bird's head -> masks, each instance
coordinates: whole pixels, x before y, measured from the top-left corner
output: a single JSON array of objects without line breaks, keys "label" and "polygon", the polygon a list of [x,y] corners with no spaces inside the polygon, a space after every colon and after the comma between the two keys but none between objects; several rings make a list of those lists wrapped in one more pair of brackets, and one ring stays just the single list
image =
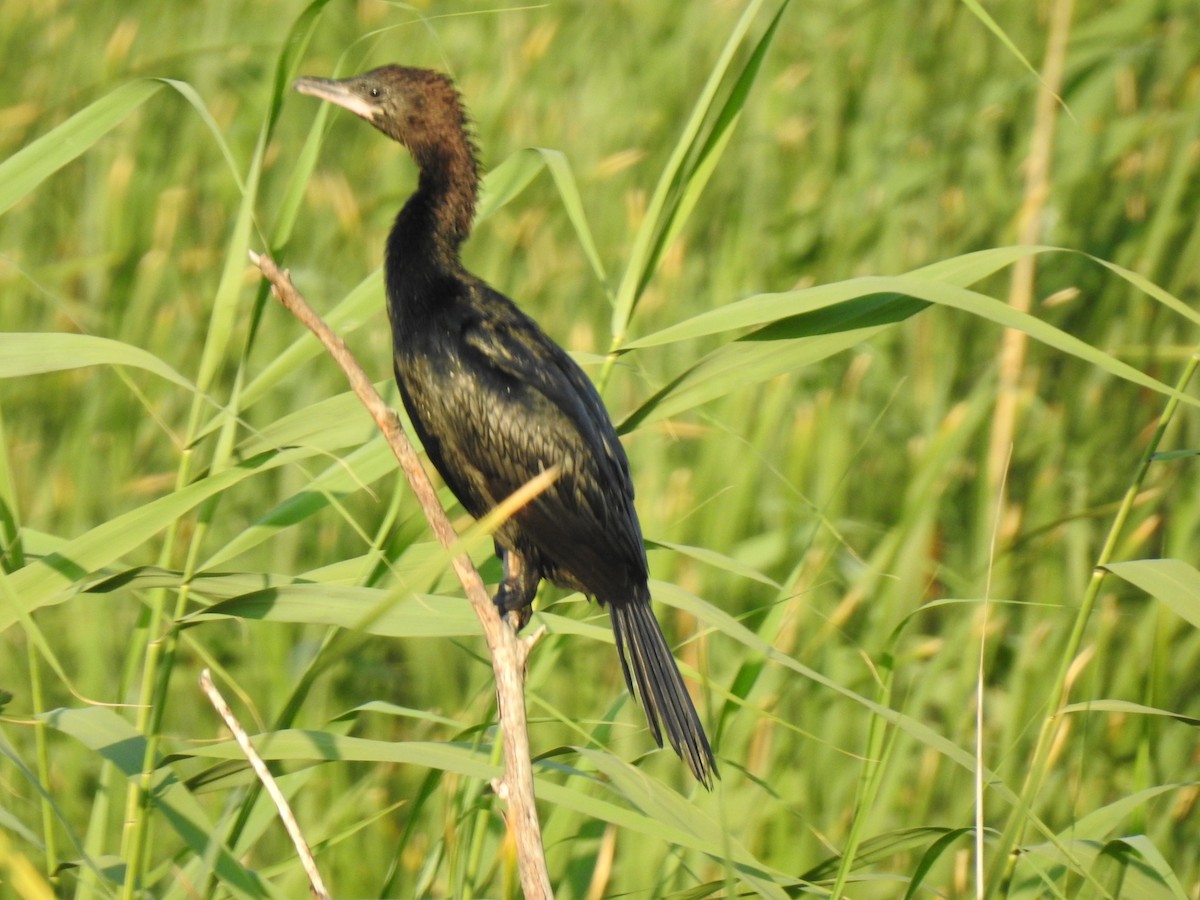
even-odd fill
[{"label": "bird's head", "polygon": [[306,77],[297,79],[293,86],[298,91],[344,107],[367,121],[417,155],[424,149],[439,143],[449,135],[465,133],[465,117],[458,93],[449,77],[435,71],[390,65],[350,78],[340,80]]}]

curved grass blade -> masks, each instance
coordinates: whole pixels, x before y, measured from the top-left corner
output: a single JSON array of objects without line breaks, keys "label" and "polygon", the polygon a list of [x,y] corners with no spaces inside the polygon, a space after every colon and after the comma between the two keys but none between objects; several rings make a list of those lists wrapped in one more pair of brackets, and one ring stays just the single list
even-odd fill
[{"label": "curved grass blade", "polygon": [[[389,762],[416,765],[453,772],[464,776],[489,780],[502,774],[501,768],[489,760],[488,755],[461,744],[427,741],[387,741],[347,736],[316,730],[289,729],[252,736],[252,742],[264,760]],[[163,758],[165,764],[188,758],[243,760],[244,756],[234,740],[181,748]]]},{"label": "curved grass blade", "polygon": [[1195,781],[1164,784],[1138,791],[1081,816],[1058,835],[1065,840],[1106,840],[1122,827],[1130,815],[1138,809],[1161,795],[1174,791],[1184,791],[1196,788],[1200,783]]},{"label": "curved grass blade", "polygon": [[[351,390],[317,401],[311,405],[287,414],[252,434],[238,445],[236,452],[244,458],[289,447],[305,447],[315,455],[332,455],[347,448],[363,449],[381,442],[374,440],[376,432],[370,421],[369,415]],[[385,390],[391,380],[375,384],[376,390]]]},{"label": "curved grass blade", "polygon": [[1171,900],[1187,900],[1188,894],[1171,865],[1156,845],[1144,833],[1123,838],[1125,843],[1138,857],[1142,867],[1148,866],[1152,877],[1162,884]]},{"label": "curved grass blade", "polygon": [[154,355],[138,347],[119,341],[85,334],[63,333],[0,333],[0,378],[21,377],[99,365],[130,366],[143,369],[191,391],[196,391],[195,386],[173,368]]},{"label": "curved grass blade", "polygon": [[209,110],[203,99],[189,83],[180,80],[160,77],[158,81],[172,88],[190,104],[205,125],[221,153],[236,184],[240,194],[245,194],[246,186],[241,177],[241,169],[234,158],[223,131]]},{"label": "curved grass blade", "polygon": [[674,585],[651,579],[653,598],[691,614],[714,631],[740,643],[774,663],[792,671],[871,711],[911,737],[970,773],[979,772],[989,785],[989,789],[1024,816],[1034,828],[1045,836],[1066,859],[1073,859],[1070,850],[1047,825],[997,773],[986,767],[980,769],[978,761],[971,752],[965,750],[923,722],[899,711],[878,703],[839,683],[776,649],[730,615]]},{"label": "curved grass blade", "polygon": [[64,602],[72,596],[82,580],[140,546],[206,500],[255,475],[292,461],[290,452],[249,460],[118,516],[63,544],[59,550],[46,557],[31,562],[21,569],[7,576],[8,583],[21,611],[0,603],[0,633],[18,620],[20,613],[27,614],[45,606]]},{"label": "curved grass blade", "polygon": [[534,148],[525,148],[512,154],[487,172],[482,179],[476,211],[476,223],[482,222],[522,193],[544,168],[545,160]]},{"label": "curved grass blade", "polygon": [[[1157,850],[1153,851],[1165,868],[1168,877],[1147,862],[1139,849],[1133,847],[1139,836],[1129,838],[1119,838],[1106,842],[1076,840],[1065,843],[1062,848],[1044,844],[1026,848],[1021,852],[1028,865],[1040,860],[1065,867],[1075,876],[1088,881],[1089,889],[1068,890],[1067,897],[1136,898],[1140,900],[1186,900],[1187,893],[1173,888],[1179,883]],[[1040,886],[1047,889],[1052,882],[1046,880]],[[1069,850],[1070,857],[1063,856],[1063,848]],[[1154,847],[1147,841],[1140,846]]]},{"label": "curved grass blade", "polygon": [[758,570],[731,557],[703,547],[675,543],[659,540],[651,540],[646,542],[649,550],[658,547],[668,549],[718,569],[752,580],[779,590],[783,589],[780,584]]},{"label": "curved grass blade", "polygon": [[[244,897],[263,898],[278,896],[257,874],[243,867],[226,847],[215,838],[218,831],[194,796],[168,768],[159,768],[154,777],[155,806],[197,858],[208,860],[225,887]],[[78,709],[57,709],[41,717],[53,728],[72,737],[111,763],[130,780],[139,777],[145,750],[145,737],[112,710],[104,707]]]},{"label": "curved grass blade", "polygon": [[170,86],[194,107],[215,139],[241,191],[245,190],[240,178],[239,171],[221,129],[196,91],[187,82],[166,78],[151,78],[129,82],[120,86],[83,109],[0,164],[0,214],[37,188],[44,180],[87,151],[164,86]]},{"label": "curved grass blade", "polygon": [[904,896],[903,900],[915,900],[927,887],[924,880],[930,871],[945,851],[961,838],[974,836],[974,828],[964,826],[953,829],[948,829],[927,848],[910,877],[909,884]]},{"label": "curved grass blade", "polygon": [[1123,715],[1144,715],[1165,717],[1193,727],[1200,727],[1200,719],[1170,710],[1153,707],[1130,701],[1115,699],[1099,699],[1069,704],[1059,710],[1059,714],[1076,713],[1111,712]]},{"label": "curved grass blade", "polygon": [[[698,315],[626,344],[621,351],[640,349],[717,334],[763,326],[787,317],[818,310],[873,293],[876,289],[873,275],[792,291],[756,294]],[[1002,247],[961,255],[913,270],[908,275],[965,288],[992,275],[1023,257],[1056,249],[1047,247]]]},{"label": "curved grass blade", "polygon": [[[479,624],[465,598],[439,595],[421,595],[398,596],[398,591],[358,586],[292,582],[278,584],[236,595],[190,615],[185,621],[192,624],[226,618],[334,626],[393,638],[451,638],[480,636]],[[573,635],[611,644],[613,639],[609,628],[539,610],[535,615],[537,624],[546,626],[548,635]],[[196,583],[196,592],[209,596],[222,596],[250,576],[237,575],[226,582],[219,575],[214,583]],[[429,551],[442,550],[441,545],[431,544]]]},{"label": "curved grass blade", "polygon": [[466,598],[434,596],[413,596],[397,598],[396,591],[354,586],[319,584],[290,584],[260,590],[218,603],[188,618],[188,623],[223,618],[231,618],[338,626],[358,630],[367,619],[366,631],[375,635],[398,638],[427,638],[474,637],[480,634],[479,624]]},{"label": "curved grass blade", "polygon": [[[982,293],[913,275],[897,276],[873,276],[852,281],[859,295],[832,305],[825,303],[831,295],[819,294],[817,309],[803,307],[813,299],[811,295],[798,297],[803,311],[780,318],[710,353],[648,399],[622,422],[619,430],[623,432],[656,419],[674,415],[742,387],[759,382],[826,357],[872,337],[880,329],[906,319],[932,304],[954,308],[1008,328],[1019,329],[1047,346],[1091,364],[1112,375],[1198,407],[1200,402],[1149,376],[1105,352],[1045,322]],[[756,316],[766,307],[776,314],[789,299],[805,291],[756,299]]]},{"label": "curved grass blade", "polygon": [[382,441],[371,441],[343,459],[339,459],[324,471],[313,478],[304,488],[276,505],[264,515],[198,566],[201,571],[210,570],[275,536],[285,529],[296,525],[329,506],[342,496],[372,483],[396,469],[395,457]]},{"label": "curved grass blade", "polygon": [[534,149],[541,155],[553,179],[564,208],[575,231],[578,240],[600,284],[607,286],[607,276],[586,218],[576,180],[566,156],[560,151],[540,147]]},{"label": "curved grass blade", "polygon": [[[656,420],[673,416],[738,389],[799,369],[868,340],[879,331],[924,309],[928,303],[898,295],[869,295],[845,302],[829,311],[824,309],[782,320],[769,327],[775,330],[732,342],[707,355],[657,392],[619,423],[618,432],[625,433]],[[764,334],[775,335],[782,331],[781,339],[761,340]]]},{"label": "curved grass blade", "polygon": [[606,284],[607,277],[584,212],[576,180],[566,156],[560,151],[539,147],[529,147],[511,155],[484,177],[476,217],[476,225],[510,202],[524,190],[544,168],[549,170],[563,206],[574,229],[580,245],[601,284]]},{"label": "curved grass blade", "polygon": [[[211,600],[224,600],[276,586],[294,583],[294,577],[255,572],[201,573],[195,575],[187,582],[194,595]],[[107,594],[128,590],[146,590],[156,588],[180,588],[185,581],[182,571],[153,566],[137,566],[132,568],[103,573],[96,579],[87,583],[81,590],[87,593]]]},{"label": "curved grass blade", "polygon": [[[322,355],[324,351],[318,340],[309,331],[297,328],[297,339],[285,350],[277,355],[244,389],[241,398],[244,410],[265,396],[270,389],[298,370],[304,362]],[[329,326],[340,334],[350,334],[384,310],[382,269],[377,269],[366,277],[323,317]],[[215,428],[217,423],[208,423],[202,433]]]},{"label": "curved grass blade", "polygon": [[[580,753],[617,782],[616,787],[636,808],[628,809],[539,777],[536,790],[543,801],[642,834],[723,859],[729,839],[720,825],[691,804],[626,763],[600,751],[581,749]],[[501,773],[486,751],[451,742],[406,741],[383,741],[337,735],[322,731],[288,730],[255,736],[252,740],[265,760],[390,762],[415,765],[489,781]],[[765,885],[792,879],[762,863],[735,845],[735,866],[756,883]],[[166,763],[188,757],[242,759],[241,754],[234,741],[186,748],[166,757]]]},{"label": "curved grass blade", "polygon": [[1100,258],[1085,254],[1090,259],[1107,268],[1128,282],[1137,289],[1145,293],[1178,315],[1196,324],[1200,324],[1200,313],[1164,289],[1155,284],[1147,278],[1135,272],[1117,264]]},{"label": "curved grass blade", "polygon": [[1138,560],[1107,564],[1105,569],[1157,599],[1179,616],[1195,627],[1200,628],[1200,570],[1181,560],[1168,558]]},{"label": "curved grass blade", "polygon": [[[1045,83],[1040,72],[1024,55],[995,19],[989,14],[977,0],[960,0],[1022,64],[1044,87]],[[1063,102],[1061,98],[1055,95],[1059,102]]]},{"label": "curved grass blade", "polygon": [[693,804],[630,764],[608,753],[580,748],[580,756],[594,765],[614,788],[647,820],[656,824],[652,836],[703,852],[728,865],[741,881],[754,888],[760,896],[786,900],[787,894],[779,885],[792,882],[792,877],[759,860],[721,823]]},{"label": "curved grass blade", "polygon": [[0,164],[0,215],[35,189],[47,178],[84,153],[163,87],[163,83],[155,80],[138,80],[120,86],[77,113]]}]

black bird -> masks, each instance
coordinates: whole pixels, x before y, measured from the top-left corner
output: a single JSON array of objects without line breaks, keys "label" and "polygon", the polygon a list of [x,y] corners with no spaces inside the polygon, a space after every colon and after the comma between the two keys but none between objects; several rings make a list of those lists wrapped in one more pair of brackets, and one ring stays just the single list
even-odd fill
[{"label": "black bird", "polygon": [[572,359],[507,298],[464,269],[459,250],[472,228],[479,180],[477,159],[461,97],[449,77],[427,70],[388,65],[347,80],[300,78],[294,89],[349,109],[409,150],[420,170],[418,187],[397,216],[386,245],[385,271],[388,312],[393,334],[395,375],[407,413],[431,461],[460,502],[474,517],[481,517],[538,474],[558,466],[557,480],[498,529],[494,537],[504,574],[494,599],[502,613],[515,612],[524,625],[541,578],[592,597],[609,609],[620,661],[630,692],[636,687],[658,746],[662,745],[661,730],[701,784],[711,788],[716,765],[707,737],[651,608],[647,564],[627,458],[596,389]]}]

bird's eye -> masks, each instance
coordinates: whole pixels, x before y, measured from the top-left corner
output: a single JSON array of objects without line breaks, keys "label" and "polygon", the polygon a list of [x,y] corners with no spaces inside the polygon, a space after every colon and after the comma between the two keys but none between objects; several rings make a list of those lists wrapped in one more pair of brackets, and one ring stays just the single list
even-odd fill
[{"label": "bird's eye", "polygon": [[369,92],[370,96],[373,98],[378,98],[381,94],[380,89],[376,87],[372,87]]}]

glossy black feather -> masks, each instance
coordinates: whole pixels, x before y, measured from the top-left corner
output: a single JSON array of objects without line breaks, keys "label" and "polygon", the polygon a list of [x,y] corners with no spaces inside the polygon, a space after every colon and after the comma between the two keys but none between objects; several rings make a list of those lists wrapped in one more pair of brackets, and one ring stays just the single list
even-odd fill
[{"label": "glossy black feather", "polygon": [[408,148],[421,168],[419,187],[398,215],[386,246],[385,269],[389,316],[393,333],[395,375],[407,413],[431,461],[468,512],[480,518],[538,474],[557,466],[557,480],[500,527],[494,538],[506,572],[495,598],[502,609],[526,616],[541,578],[583,592],[609,608],[624,679],[641,700],[654,737],[661,747],[663,733],[700,782],[711,787],[716,768],[709,742],[650,606],[647,565],[627,459],[597,391],[573,360],[507,298],[464,270],[458,250],[470,231],[479,179],[460,98],[450,81],[437,73],[391,66],[340,82],[302,78],[297,88],[351,109]]}]

